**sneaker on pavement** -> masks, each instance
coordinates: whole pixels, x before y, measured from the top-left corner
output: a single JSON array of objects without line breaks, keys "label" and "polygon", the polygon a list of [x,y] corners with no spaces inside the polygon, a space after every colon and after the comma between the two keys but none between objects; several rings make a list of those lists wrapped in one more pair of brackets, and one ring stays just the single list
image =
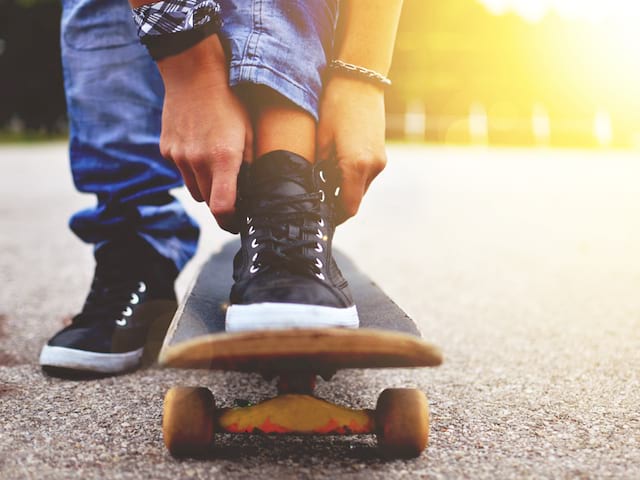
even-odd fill
[{"label": "sneaker on pavement", "polygon": [[138,236],[108,242],[95,252],[96,264],[94,278],[82,311],[73,318],[71,324],[54,335],[42,349],[39,363],[47,373],[59,376],[70,376],[74,374],[115,374],[125,372],[140,366],[145,348],[150,346],[148,341],[151,337],[159,341],[163,338],[170,319],[177,306],[174,288],[174,282],[178,272],[173,262],[160,255],[146,242]]},{"label": "sneaker on pavement", "polygon": [[226,315],[226,331],[236,331],[297,328],[323,328],[338,327],[357,328],[359,323],[357,311],[347,284],[332,256],[332,243],[335,226],[334,206],[339,190],[339,171],[336,164],[327,162],[312,165],[303,158],[288,151],[273,151],[259,158],[251,165],[244,165],[240,175],[238,210],[243,219],[241,229],[241,247],[234,259],[234,282]]}]

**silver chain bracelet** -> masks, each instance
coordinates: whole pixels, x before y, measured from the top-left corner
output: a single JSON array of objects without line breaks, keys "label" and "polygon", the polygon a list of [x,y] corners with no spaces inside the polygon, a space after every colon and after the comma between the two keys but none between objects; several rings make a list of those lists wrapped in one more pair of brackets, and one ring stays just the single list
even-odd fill
[{"label": "silver chain bracelet", "polygon": [[368,80],[376,83],[380,83],[385,86],[390,86],[392,83],[390,79],[378,72],[356,65],[339,60],[332,60],[329,64],[329,68],[341,71],[363,77]]}]

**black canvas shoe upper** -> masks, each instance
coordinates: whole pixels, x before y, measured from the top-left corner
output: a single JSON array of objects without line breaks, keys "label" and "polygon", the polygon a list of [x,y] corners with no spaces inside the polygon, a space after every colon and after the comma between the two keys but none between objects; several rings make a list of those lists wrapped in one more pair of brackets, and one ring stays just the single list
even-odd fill
[{"label": "black canvas shoe upper", "polygon": [[333,260],[331,246],[335,227],[334,206],[340,182],[338,166],[327,162],[312,165],[303,158],[287,151],[274,151],[259,158],[251,165],[244,165],[240,175],[238,211],[243,218],[241,229],[241,248],[234,259],[234,284],[229,301],[234,305],[264,303],[295,303],[343,308],[352,306],[353,302],[347,283]]},{"label": "black canvas shoe upper", "polygon": [[151,323],[167,309],[167,305],[176,301],[173,285],[178,272],[173,262],[160,255],[146,242],[139,237],[132,236],[107,243],[96,251],[96,268],[91,288],[81,312],[74,317],[71,324],[56,334],[46,345],[102,353],[120,353],[134,351],[144,346]]}]

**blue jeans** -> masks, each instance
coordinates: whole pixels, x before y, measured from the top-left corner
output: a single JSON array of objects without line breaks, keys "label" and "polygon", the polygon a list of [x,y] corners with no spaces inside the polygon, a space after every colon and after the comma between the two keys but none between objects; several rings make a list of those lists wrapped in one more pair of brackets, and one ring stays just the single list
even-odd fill
[{"label": "blue jeans", "polygon": [[[195,254],[200,229],[168,190],[182,185],[182,178],[173,164],[160,156],[159,148],[163,87],[157,68],[137,39],[128,3],[124,0],[63,0],[61,41],[64,78],[70,124],[70,159],[74,183],[79,191],[97,195],[97,206],[76,213],[70,220],[70,228],[84,241],[98,246],[112,238],[133,233],[142,236],[162,255],[173,260],[179,270]],[[331,49],[337,12],[337,0],[221,0],[224,27],[219,35],[230,57],[230,85],[261,84],[272,88],[317,118],[323,71]]]}]

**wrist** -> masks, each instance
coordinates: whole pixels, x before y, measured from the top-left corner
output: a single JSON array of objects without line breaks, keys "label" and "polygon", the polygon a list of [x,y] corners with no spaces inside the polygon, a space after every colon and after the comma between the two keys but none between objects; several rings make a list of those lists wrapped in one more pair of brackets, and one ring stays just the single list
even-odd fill
[{"label": "wrist", "polygon": [[384,89],[371,83],[345,75],[336,74],[329,77],[325,85],[325,92],[323,96],[325,102],[335,104],[368,106],[365,108],[371,108],[371,105],[384,104]]},{"label": "wrist", "polygon": [[228,85],[228,75],[226,58],[221,44],[217,36],[213,36],[206,39],[181,53],[159,60],[157,64],[163,80],[167,94],[172,94],[198,85],[203,86]]},{"label": "wrist", "polygon": [[403,0],[369,0],[365,1],[341,1],[336,32],[336,37],[333,57],[377,72],[386,77],[390,69],[397,28]]},{"label": "wrist", "polygon": [[148,50],[152,58],[156,61],[182,53],[207,38],[218,33],[222,23],[220,13],[221,8],[217,0],[160,0],[150,3],[144,0],[145,3],[140,5],[138,1],[131,1],[133,19],[137,27],[138,36],[141,42]]},{"label": "wrist", "polygon": [[387,76],[391,66],[391,57],[385,52],[366,50],[362,49],[346,48],[344,47],[334,52],[334,59],[338,60],[345,63],[359,66],[376,72],[385,77]]},{"label": "wrist", "polygon": [[391,80],[380,72],[363,66],[343,61],[344,60],[335,59],[330,62],[328,66],[330,72],[338,74],[369,83],[378,87],[387,87],[391,85]]}]

